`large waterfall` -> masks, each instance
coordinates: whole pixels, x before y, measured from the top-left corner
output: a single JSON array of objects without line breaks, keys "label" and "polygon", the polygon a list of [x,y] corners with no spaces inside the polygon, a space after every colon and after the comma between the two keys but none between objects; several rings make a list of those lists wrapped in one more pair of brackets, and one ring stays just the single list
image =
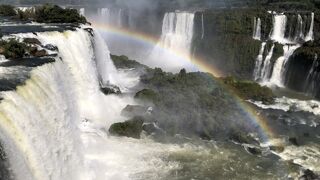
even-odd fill
[{"label": "large waterfall", "polygon": [[[91,172],[88,166],[92,166],[92,160],[86,156],[92,151],[87,150],[88,144],[97,140],[99,136],[93,138],[86,133],[97,134],[112,123],[121,120],[120,111],[128,104],[135,103],[128,97],[105,96],[100,90],[100,84],[121,82],[118,86],[125,85],[124,80],[117,81],[117,75],[122,74],[117,72],[111,61],[107,48],[98,33],[94,33],[94,39],[86,30],[78,29],[76,31],[54,32],[19,34],[14,36],[18,38],[30,37],[39,39],[42,44],[51,44],[58,47],[59,52],[55,62],[35,68],[31,73],[31,78],[22,86],[18,87],[16,91],[3,92],[3,99],[0,105],[0,135],[9,158],[12,169],[16,179],[29,179],[50,180],[73,179],[77,180],[84,179],[98,179],[97,177],[93,178],[92,174],[99,174],[95,172]],[[105,168],[95,168],[94,171],[100,171]],[[126,80],[126,75],[120,77]]]},{"label": "large waterfall", "polygon": [[[158,44],[153,50],[150,57],[151,61],[145,63],[151,66],[155,66],[160,67],[166,69],[170,71],[176,71],[182,68],[185,68],[191,70],[195,69],[191,62],[192,57],[191,48],[193,38],[194,20],[194,13],[186,12],[170,12],[165,14],[163,21],[162,30],[162,34]],[[176,59],[174,61],[171,59]]]},{"label": "large waterfall", "polygon": [[[254,29],[254,33],[253,38],[262,41],[261,49],[257,58],[254,73],[254,79],[263,83],[263,84],[276,85],[281,87],[284,86],[284,77],[286,70],[286,65],[291,56],[297,48],[299,48],[303,42],[312,41],[313,39],[314,17],[314,13],[307,17],[309,18],[304,18],[299,14],[294,15],[281,13],[270,12],[272,16],[273,20],[273,27],[270,34],[269,38],[262,40],[259,37],[259,33],[261,30],[259,18],[255,18]],[[273,52],[276,44],[281,44],[283,47],[283,55],[277,59],[273,60]],[[289,23],[288,20],[289,17],[296,19],[296,23]],[[266,48],[266,43],[273,43],[270,49]]]}]

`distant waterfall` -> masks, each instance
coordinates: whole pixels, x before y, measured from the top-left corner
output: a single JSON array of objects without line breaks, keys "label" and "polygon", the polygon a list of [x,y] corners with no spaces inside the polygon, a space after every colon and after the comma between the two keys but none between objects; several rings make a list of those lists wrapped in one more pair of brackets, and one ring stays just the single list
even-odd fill
[{"label": "distant waterfall", "polygon": [[261,40],[261,19],[259,18],[255,18],[254,21],[254,28],[253,35],[253,39],[257,40]]},{"label": "distant waterfall", "polygon": [[97,10],[98,16],[98,21],[99,21],[106,24],[120,27],[124,26],[123,21],[124,16],[123,11],[122,9],[116,8],[100,8]]},{"label": "distant waterfall", "polygon": [[290,57],[294,52],[296,49],[300,47],[300,45],[298,44],[296,45],[287,45],[283,46],[284,55],[278,58],[274,64],[273,68],[273,72],[270,79],[269,80],[270,83],[273,84],[280,86],[283,86],[284,78],[284,76],[285,66]]},{"label": "distant waterfall", "polygon": [[304,87],[304,92],[308,92],[306,93],[313,95],[311,96],[316,96],[318,92],[317,91],[319,88],[320,90],[320,84],[318,83],[320,79],[320,62],[318,58],[318,57],[317,53],[314,58],[314,60],[311,68],[308,74]]},{"label": "distant waterfall", "polygon": [[[3,92],[3,99],[0,104],[0,136],[10,161],[11,167],[17,180],[31,180],[35,179],[48,180],[59,180],[63,179],[76,180],[82,180],[92,179],[87,177],[89,169],[85,168],[83,140],[81,139],[82,133],[79,129],[80,124],[84,122],[92,122],[98,130],[99,129],[106,126],[106,121],[111,119],[115,109],[107,108],[114,106],[104,99],[108,96],[104,96],[100,91],[99,77],[105,82],[112,82],[115,69],[108,54],[108,48],[100,43],[100,38],[96,33],[94,38],[86,31],[78,28],[76,31],[56,32],[48,32],[33,34],[32,33],[15,35],[19,38],[23,38],[27,37],[39,39],[42,44],[51,44],[58,47],[59,51],[54,63],[48,64],[35,68],[31,73],[30,79],[22,86],[15,91]],[[120,102],[112,102],[117,105]],[[123,108],[127,103],[122,104]]]},{"label": "distant waterfall", "polygon": [[201,39],[205,38],[204,37],[205,30],[204,23],[204,14],[202,13],[201,19],[202,23],[201,26],[202,24],[202,28]]},{"label": "distant waterfall", "polygon": [[[191,52],[191,48],[193,36],[194,24],[194,13],[186,12],[170,12],[165,14],[163,21],[162,30],[162,34],[160,40],[157,45],[152,52],[150,58],[152,60],[152,64],[149,63],[149,65],[167,68],[168,65],[173,66],[171,70],[178,68],[194,69],[193,65],[191,65],[191,57],[192,53]],[[176,58],[171,56],[179,53],[181,60]],[[175,58],[176,60],[173,61],[172,58]],[[169,61],[166,65],[165,61]]]},{"label": "distant waterfall", "polygon": [[[310,21],[304,20],[300,14],[294,15],[288,15],[281,13],[269,12],[272,16],[273,20],[273,27],[271,31],[270,35],[268,39],[262,41],[262,46],[263,48],[265,43],[272,43],[272,47],[270,51],[268,51],[268,55],[264,58],[263,54],[266,52],[266,49],[260,50],[259,54],[256,61],[255,69],[253,75],[255,80],[259,81],[265,84],[275,85],[280,86],[284,86],[284,78],[285,70],[287,62],[296,49],[300,47],[303,42],[309,41],[313,40],[314,17],[314,13],[311,12]],[[273,62],[272,60],[275,43],[283,45],[283,50],[284,54]],[[259,21],[259,18],[255,18],[254,23],[254,33],[253,38],[259,40],[257,33]],[[295,24],[289,24],[288,18],[289,16],[297,19]],[[306,26],[309,26],[309,30],[307,32],[305,29]],[[290,28],[290,32],[289,30],[287,34],[287,29],[288,25]],[[291,29],[295,29],[295,31],[291,31]]]},{"label": "distant waterfall", "polygon": [[80,8],[79,10],[79,14],[83,16],[85,16],[85,8]]}]

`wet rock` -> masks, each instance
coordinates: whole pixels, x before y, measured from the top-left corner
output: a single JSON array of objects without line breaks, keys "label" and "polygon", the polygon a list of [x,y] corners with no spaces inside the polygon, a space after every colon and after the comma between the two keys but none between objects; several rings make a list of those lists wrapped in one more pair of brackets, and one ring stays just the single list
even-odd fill
[{"label": "wet rock", "polygon": [[92,28],[84,28],[84,30],[88,32],[91,36],[94,36],[94,32]]},{"label": "wet rock", "polygon": [[112,135],[119,136],[124,136],[139,139],[140,137],[140,135],[143,129],[142,128],[144,120],[143,117],[136,116],[138,117],[135,117],[130,120],[120,123],[116,123],[111,125],[109,129],[109,133]]},{"label": "wet rock", "polygon": [[275,152],[279,153],[283,152],[285,148],[283,147],[285,146],[271,146],[269,147],[271,151],[275,151]]},{"label": "wet rock", "polygon": [[100,87],[100,89],[105,95],[116,94],[121,94],[121,92],[120,88],[114,85],[110,85],[105,87]]},{"label": "wet rock", "polygon": [[47,51],[43,49],[42,50],[38,50],[36,47],[36,49],[32,49],[30,52],[31,55],[36,57],[40,57],[47,56],[48,55]]},{"label": "wet rock", "polygon": [[34,38],[25,38],[23,41],[24,43],[31,44],[41,45],[41,43],[38,39]]},{"label": "wet rock", "polygon": [[160,128],[154,123],[144,123],[142,127],[142,128],[148,135],[152,135],[150,134],[157,136],[157,137],[162,136],[166,134],[166,132]]},{"label": "wet rock", "polygon": [[58,51],[58,47],[55,46],[50,44],[46,44],[48,45],[43,46],[43,48],[53,51]]},{"label": "wet rock", "polygon": [[236,143],[245,144],[254,144],[258,145],[260,143],[256,141],[252,136],[244,134],[244,133],[239,132],[236,132],[232,133],[229,137],[229,139],[236,142]]},{"label": "wet rock", "polygon": [[247,151],[248,152],[253,155],[261,155],[262,153],[262,152],[259,148],[255,147],[251,146],[253,147],[247,146],[249,147],[245,147],[245,148]]},{"label": "wet rock", "polygon": [[299,146],[299,145],[298,141],[296,137],[290,137],[288,140],[292,145]]},{"label": "wet rock", "polygon": [[320,176],[317,175],[312,171],[308,169],[304,171],[302,176],[299,177],[299,180],[320,180]]},{"label": "wet rock", "polygon": [[146,114],[147,112],[148,114],[148,107],[137,105],[128,105],[121,111],[121,115],[124,116],[131,117],[138,116],[142,116]]}]

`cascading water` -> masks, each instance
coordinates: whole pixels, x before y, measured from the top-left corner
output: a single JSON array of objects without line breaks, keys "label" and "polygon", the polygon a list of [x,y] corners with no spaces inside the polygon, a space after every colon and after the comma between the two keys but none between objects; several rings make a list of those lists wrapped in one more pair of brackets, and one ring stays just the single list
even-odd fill
[{"label": "cascading water", "polygon": [[202,25],[201,23],[202,26],[202,30],[201,39],[205,38],[204,37],[205,30],[204,23],[204,16],[203,12],[201,17]]},{"label": "cascading water", "polygon": [[[263,55],[265,48],[266,44],[267,43],[263,42],[260,49],[259,54],[256,61],[257,61],[255,65],[254,73],[254,77],[257,78],[255,77],[259,77],[259,73],[261,72],[261,68],[263,61]],[[257,80],[258,80],[258,79],[254,79]]]},{"label": "cascading water", "polygon": [[[24,86],[18,87],[17,91],[3,93],[3,100],[0,105],[0,120],[1,136],[13,170],[16,179],[39,179],[43,180],[50,179],[54,180],[67,179],[91,179],[90,170],[84,170],[88,168],[87,162],[92,162],[86,158],[86,142],[82,138],[87,133],[80,131],[78,127],[91,122],[91,133],[100,132],[102,128],[107,128],[111,123],[121,120],[120,111],[128,104],[134,104],[130,98],[117,98],[113,96],[106,96],[100,92],[99,76],[103,82],[118,82],[113,74],[118,73],[111,61],[107,48],[97,33],[92,39],[89,33],[81,29],[76,31],[56,32],[47,32],[35,34],[17,34],[17,38],[38,38],[42,44],[51,44],[58,47],[59,55],[54,63],[45,65],[32,70],[31,77]],[[97,70],[97,64],[101,69]]]},{"label": "cascading water", "polygon": [[306,79],[306,81],[304,87],[304,92],[308,92],[307,93],[312,95],[313,96],[317,96],[317,91],[319,88],[318,80],[320,79],[320,75],[319,70],[320,64],[317,53],[314,58],[314,60],[311,68]]},{"label": "cascading water", "polygon": [[[194,13],[186,12],[169,12],[171,13],[166,13],[163,20],[162,33],[160,40],[156,47],[153,50],[150,57],[151,61],[149,60],[145,62],[148,65],[155,67],[160,67],[170,71],[176,71],[182,69],[180,68],[185,68],[189,70],[194,70],[195,68],[190,61],[191,61],[191,48],[193,36],[194,17]],[[177,52],[180,54],[180,57],[174,57]],[[173,58],[178,60],[172,61]]]},{"label": "cascading water", "polygon": [[[284,86],[284,79],[286,64],[295,50],[301,46],[300,42],[301,43],[308,41],[313,40],[314,17],[314,13],[311,13],[311,18],[308,32],[305,32],[304,28],[308,22],[304,21],[301,15],[299,14],[296,15],[297,20],[296,24],[289,24],[288,20],[288,15],[281,13],[277,13],[271,12],[273,19],[273,26],[270,37],[267,41],[261,43],[267,43],[270,39],[273,43],[272,47],[265,59],[261,60],[262,55],[260,50],[256,63],[254,73],[254,79],[268,85],[276,85],[281,87]],[[284,54],[273,62],[271,61],[273,54],[273,50],[276,42],[283,45],[283,50]],[[253,38],[258,40],[255,35],[258,28],[257,29],[258,20],[255,19],[254,30],[254,34]],[[286,34],[286,29],[288,25],[289,25],[291,29],[296,29],[296,31]],[[297,28],[291,27],[291,26],[295,26]]]},{"label": "cascading water", "polygon": [[253,39],[257,40],[261,40],[261,19],[259,18],[255,18],[254,21],[254,26]]},{"label": "cascading water", "polygon": [[285,70],[285,66],[290,57],[294,52],[296,49],[300,47],[299,43],[298,45],[287,45],[283,46],[284,55],[278,58],[275,63],[273,67],[273,72],[269,81],[269,83],[276,85],[280,87],[282,87],[284,82],[283,75]]},{"label": "cascading water", "polygon": [[103,23],[114,26],[121,27],[123,26],[123,20],[124,16],[123,15],[123,11],[122,9],[110,8],[102,8],[98,9],[98,20],[102,23]]}]

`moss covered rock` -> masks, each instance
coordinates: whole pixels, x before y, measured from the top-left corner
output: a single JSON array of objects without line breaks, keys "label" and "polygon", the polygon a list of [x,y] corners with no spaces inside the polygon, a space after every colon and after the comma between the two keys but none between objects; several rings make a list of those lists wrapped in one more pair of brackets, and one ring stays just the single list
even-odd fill
[{"label": "moss covered rock", "polygon": [[116,123],[111,125],[109,129],[109,133],[112,135],[119,136],[124,136],[139,139],[142,131],[142,126],[144,121],[142,117],[135,117],[127,121],[120,123]]},{"label": "moss covered rock", "polygon": [[264,103],[265,104],[270,104],[274,103],[274,100],[275,96],[270,88],[266,87],[267,86],[262,86],[255,82],[249,81],[239,81],[232,77],[222,78],[223,83],[227,85],[230,88],[243,99],[248,100],[260,101]]}]

